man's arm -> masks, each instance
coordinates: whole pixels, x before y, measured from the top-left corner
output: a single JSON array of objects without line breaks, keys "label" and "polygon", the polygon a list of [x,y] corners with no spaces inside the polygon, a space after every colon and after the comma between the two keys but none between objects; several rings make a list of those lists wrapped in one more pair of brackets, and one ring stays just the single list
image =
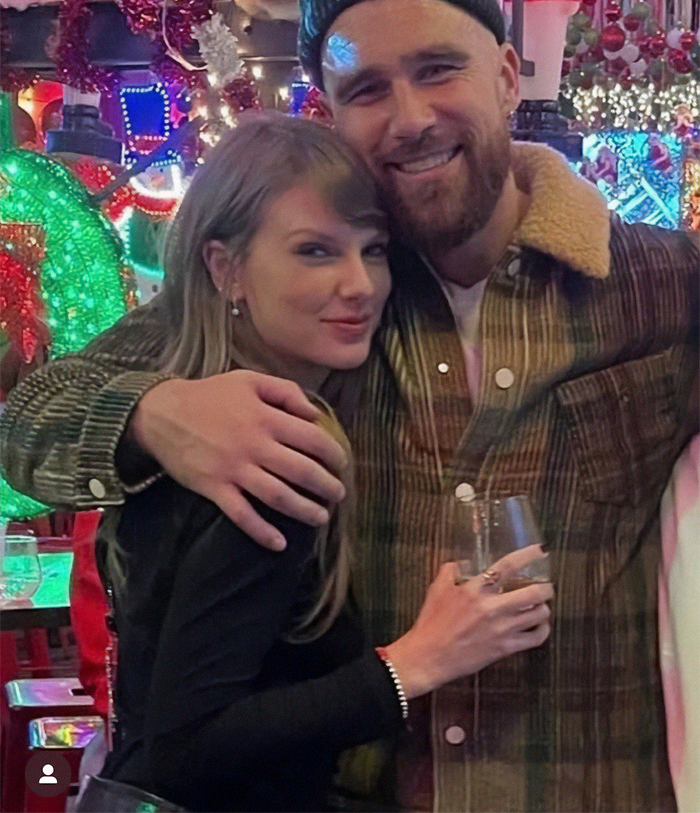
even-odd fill
[{"label": "man's arm", "polygon": [[1,463],[12,486],[43,502],[73,510],[123,502],[125,489],[137,489],[162,468],[184,485],[212,500],[248,534],[267,547],[282,548],[285,542],[277,530],[262,520],[249,504],[246,493],[300,521],[316,525],[328,518],[326,509],[294,489],[302,489],[323,502],[339,500],[344,487],[329,471],[344,466],[344,453],[338,444],[313,422],[318,412],[294,383],[247,371],[236,371],[200,381],[176,380],[155,370],[165,337],[156,307],[144,307],[131,313],[80,352],[43,366],[12,391],[0,423]]}]

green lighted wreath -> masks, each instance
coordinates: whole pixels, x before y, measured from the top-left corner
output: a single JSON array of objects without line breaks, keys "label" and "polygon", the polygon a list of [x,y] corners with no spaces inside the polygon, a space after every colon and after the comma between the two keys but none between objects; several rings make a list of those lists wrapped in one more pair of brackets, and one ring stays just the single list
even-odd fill
[{"label": "green lighted wreath", "polygon": [[[112,325],[125,313],[128,289],[134,281],[125,261],[123,245],[113,226],[91,199],[85,187],[58,161],[46,155],[22,149],[0,151],[0,222],[38,223],[45,231],[45,257],[41,266],[40,291],[52,337],[51,356],[57,357],[79,350],[93,338]],[[0,476],[0,520],[21,520],[47,513],[51,509],[15,491]]]}]

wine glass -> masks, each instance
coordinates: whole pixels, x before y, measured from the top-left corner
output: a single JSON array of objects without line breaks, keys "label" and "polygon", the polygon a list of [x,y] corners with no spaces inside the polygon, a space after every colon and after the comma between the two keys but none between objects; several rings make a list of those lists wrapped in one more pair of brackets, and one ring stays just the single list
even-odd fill
[{"label": "wine glass", "polygon": [[40,586],[42,575],[36,540],[33,536],[19,535],[7,535],[0,543],[0,602],[5,605],[24,601],[34,595]]},{"label": "wine glass", "polygon": [[[543,545],[543,537],[533,514],[529,499],[525,494],[495,499],[453,500],[453,527],[454,555],[461,580],[466,580],[486,571],[497,561],[508,554],[532,545]],[[536,551],[533,558],[504,583],[498,583],[499,592],[508,592],[535,582],[545,582],[550,580],[549,554],[537,555]]]}]

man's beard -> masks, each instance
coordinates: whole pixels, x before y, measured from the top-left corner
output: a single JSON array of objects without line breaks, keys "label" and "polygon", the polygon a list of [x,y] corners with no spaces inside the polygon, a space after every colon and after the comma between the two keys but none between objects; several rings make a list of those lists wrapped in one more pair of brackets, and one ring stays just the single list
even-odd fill
[{"label": "man's beard", "polygon": [[[461,151],[467,164],[467,171],[448,181],[427,182],[409,199],[403,194],[392,170],[385,172],[380,180],[382,201],[388,213],[391,232],[408,245],[429,255],[459,246],[484,227],[491,217],[502,192],[510,165],[510,137],[504,128],[493,132],[485,143],[477,145],[475,133],[466,133]],[[423,152],[428,145],[423,140],[415,145],[415,154]],[[412,160],[409,153],[404,160]]]}]

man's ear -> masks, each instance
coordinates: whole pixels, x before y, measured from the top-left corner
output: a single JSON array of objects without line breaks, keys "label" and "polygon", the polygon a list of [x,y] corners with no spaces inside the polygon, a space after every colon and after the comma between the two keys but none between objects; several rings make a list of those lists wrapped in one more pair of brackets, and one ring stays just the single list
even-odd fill
[{"label": "man's ear", "polygon": [[520,58],[511,43],[505,43],[500,46],[501,58],[500,74],[498,80],[501,96],[500,100],[504,114],[508,116],[517,109],[520,100],[519,79],[520,73]]},{"label": "man's ear", "polygon": [[204,244],[202,252],[203,259],[216,289],[224,296],[231,298],[234,286],[237,282],[235,264],[230,248],[222,240],[211,240]]}]

